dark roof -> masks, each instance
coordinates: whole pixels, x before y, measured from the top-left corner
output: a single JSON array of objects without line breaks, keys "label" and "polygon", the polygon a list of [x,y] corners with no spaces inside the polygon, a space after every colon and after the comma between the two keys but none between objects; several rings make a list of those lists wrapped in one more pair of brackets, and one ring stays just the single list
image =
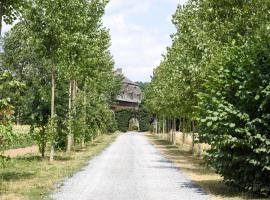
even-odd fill
[{"label": "dark roof", "polygon": [[122,83],[122,93],[117,98],[118,101],[128,102],[135,103],[140,103],[142,99],[142,93],[140,87],[135,83],[128,79],[129,78],[124,77],[124,79]]},{"label": "dark roof", "polygon": [[124,78],[123,83],[126,83],[132,85],[139,86],[139,85],[129,79],[125,77]]}]

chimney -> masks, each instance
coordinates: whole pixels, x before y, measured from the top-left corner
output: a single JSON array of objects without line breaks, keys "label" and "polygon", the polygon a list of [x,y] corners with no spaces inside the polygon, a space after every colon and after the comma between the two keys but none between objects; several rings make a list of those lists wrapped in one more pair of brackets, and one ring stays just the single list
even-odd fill
[{"label": "chimney", "polygon": [[116,74],[122,75],[123,74],[122,69],[123,68],[117,68],[116,70]]}]

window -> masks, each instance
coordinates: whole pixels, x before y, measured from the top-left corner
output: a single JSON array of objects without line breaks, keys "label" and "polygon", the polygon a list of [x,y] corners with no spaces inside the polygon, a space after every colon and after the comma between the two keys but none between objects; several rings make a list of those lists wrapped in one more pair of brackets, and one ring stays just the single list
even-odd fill
[{"label": "window", "polygon": [[133,93],[128,94],[130,95],[130,99],[132,99],[132,101],[134,97]]}]

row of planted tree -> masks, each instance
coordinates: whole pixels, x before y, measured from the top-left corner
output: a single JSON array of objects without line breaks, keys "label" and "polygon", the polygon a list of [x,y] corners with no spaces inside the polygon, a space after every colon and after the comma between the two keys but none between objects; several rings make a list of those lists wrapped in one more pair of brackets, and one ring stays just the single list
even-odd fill
[{"label": "row of planted tree", "polygon": [[110,109],[110,105],[120,89],[121,77],[117,77],[113,71],[114,63],[109,51],[110,39],[108,31],[102,24],[102,19],[107,1],[103,0],[34,0],[26,1],[0,1],[1,18],[10,23],[17,18],[16,24],[3,38],[3,50],[1,54],[0,77],[0,151],[7,148],[13,138],[12,125],[16,119],[17,123],[30,124],[32,137],[38,142],[42,156],[45,156],[46,149],[50,149],[50,161],[54,159],[55,148],[64,147],[68,153],[72,150],[72,145],[79,142],[83,147],[85,142],[92,140],[99,134],[115,130],[115,122],[113,113]]},{"label": "row of planted tree", "polygon": [[154,126],[150,130],[154,133],[159,135],[164,139],[165,139],[173,145],[177,145],[179,144],[184,145],[188,145],[191,147],[191,151],[193,155],[197,155],[201,157],[205,148],[203,149],[201,144],[197,142],[198,137],[197,133],[196,128],[197,125],[195,120],[193,120],[186,118],[178,117],[180,118],[172,117],[161,117],[157,115],[156,114],[153,124]]},{"label": "row of planted tree", "polygon": [[197,134],[196,139],[200,143],[208,143],[211,147],[206,154],[206,161],[222,176],[227,184],[235,188],[265,195],[270,195],[270,65],[270,12],[270,1],[260,0],[253,0],[249,1],[243,0],[232,1],[222,0],[189,0],[185,6],[179,6],[173,17],[173,22],[177,31],[172,37],[172,46],[168,48],[163,60],[155,70],[151,83],[146,92],[145,99],[148,108],[160,118],[183,118],[193,121]]}]

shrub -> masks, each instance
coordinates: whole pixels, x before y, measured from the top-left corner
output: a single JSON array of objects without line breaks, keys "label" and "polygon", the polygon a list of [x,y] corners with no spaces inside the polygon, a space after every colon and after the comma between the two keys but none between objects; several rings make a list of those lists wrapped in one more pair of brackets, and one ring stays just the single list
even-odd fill
[{"label": "shrub", "polygon": [[223,176],[226,183],[236,188],[250,191],[266,195],[270,195],[270,137],[269,133],[270,127],[269,123],[270,115],[270,87],[269,83],[270,77],[270,61],[269,57],[270,47],[269,48],[270,37],[267,42],[253,42],[241,48],[233,47],[227,49],[219,55],[219,60],[222,64],[219,68],[219,77],[216,81],[212,83],[211,90],[206,93],[201,94],[201,102],[199,106],[201,110],[201,129],[200,140],[211,144],[212,148],[208,152],[207,158],[210,164]]},{"label": "shrub", "polygon": [[152,117],[150,113],[147,109],[141,106],[138,110],[132,109],[123,109],[115,112],[115,116],[117,123],[118,130],[123,132],[127,132],[129,129],[129,120],[132,118],[136,118],[139,120],[140,130],[140,131],[145,132],[150,130],[151,124],[150,126],[151,117]]}]

